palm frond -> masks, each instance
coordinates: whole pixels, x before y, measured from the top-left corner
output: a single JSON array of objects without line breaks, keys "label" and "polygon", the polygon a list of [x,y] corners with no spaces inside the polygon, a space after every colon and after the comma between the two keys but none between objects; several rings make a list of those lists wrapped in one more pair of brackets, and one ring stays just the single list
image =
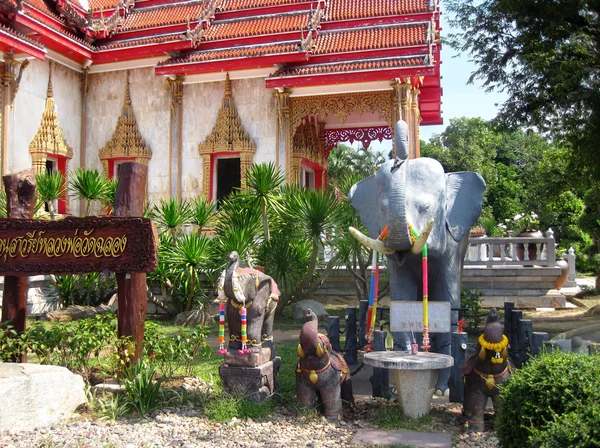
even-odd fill
[{"label": "palm frond", "polygon": [[203,197],[195,197],[191,202],[191,219],[192,223],[199,227],[199,231],[211,225],[214,219],[216,210],[216,203],[213,201],[209,201]]},{"label": "palm frond", "polygon": [[105,174],[95,169],[77,168],[70,177],[69,184],[69,189],[77,199],[85,199],[87,202],[85,215],[87,216],[90,210],[91,204],[94,201],[100,200],[106,196],[108,188],[109,179]]},{"label": "palm frond", "polygon": [[188,201],[184,200],[180,201],[175,198],[161,199],[159,204],[152,209],[151,214],[152,219],[154,220],[163,231],[169,231],[169,233],[174,234],[178,232],[182,226],[190,222],[192,212]]}]

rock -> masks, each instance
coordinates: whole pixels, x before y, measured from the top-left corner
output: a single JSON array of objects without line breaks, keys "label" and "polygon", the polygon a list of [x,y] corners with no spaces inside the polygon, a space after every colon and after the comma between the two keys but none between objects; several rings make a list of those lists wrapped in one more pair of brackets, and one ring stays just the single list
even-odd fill
[{"label": "rock", "polygon": [[46,314],[45,319],[54,322],[65,322],[93,317],[97,314],[105,314],[110,311],[112,311],[110,307],[105,305],[101,305],[97,307],[72,305],[64,309],[52,311]]},{"label": "rock", "polygon": [[33,364],[0,363],[0,428],[0,432],[9,430],[18,431],[51,426],[69,417],[78,406],[86,402],[83,379],[78,375],[72,373],[64,367]]},{"label": "rock", "polygon": [[299,322],[304,322],[305,318],[305,311],[311,308],[319,320],[326,320],[329,316],[324,307],[320,302],[313,300],[303,300],[298,302],[297,302],[292,305],[292,314],[294,321]]},{"label": "rock", "polygon": [[175,324],[178,325],[192,326],[203,325],[207,325],[213,322],[212,316],[200,308],[192,311],[183,312],[179,313],[175,318]]}]

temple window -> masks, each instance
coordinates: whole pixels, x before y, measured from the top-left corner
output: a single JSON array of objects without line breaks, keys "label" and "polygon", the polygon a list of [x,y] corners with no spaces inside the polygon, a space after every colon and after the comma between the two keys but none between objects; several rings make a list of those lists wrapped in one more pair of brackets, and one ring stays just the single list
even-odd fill
[{"label": "temple window", "polygon": [[118,120],[116,128],[111,139],[104,148],[100,149],[99,156],[102,162],[105,174],[110,178],[118,178],[119,166],[125,162],[135,162],[148,164],[152,156],[152,152],[145,142],[141,135],[133,110],[130,92],[129,72],[127,72],[124,102],[121,115]]},{"label": "temple window", "polygon": [[214,156],[214,170],[213,177],[215,181],[213,186],[212,197],[214,197],[219,203],[235,190],[241,188],[241,163],[239,155],[235,154],[236,155]]},{"label": "temple window", "polygon": [[326,188],[326,183],[327,157],[325,152],[324,143],[324,129],[323,125],[317,123],[314,117],[306,117],[297,128],[293,138],[293,147],[291,163],[292,177],[292,182],[307,188],[316,189]]},{"label": "temple window", "polygon": [[[67,183],[67,168],[68,162],[73,156],[73,151],[66,142],[63,136],[58,117],[58,112],[53,94],[52,79],[52,65],[50,65],[49,76],[45,107],[43,112],[40,126],[29,146],[29,150],[36,173],[55,171],[61,172]],[[55,208],[59,214],[63,214],[67,213],[68,203],[68,198],[66,195],[57,201]]]},{"label": "temple window", "polygon": [[230,78],[227,73],[225,83],[225,92],[215,125],[205,141],[197,146],[203,162],[203,194],[207,199],[220,201],[236,188],[245,188],[245,174],[251,166],[253,157],[256,151],[256,146],[242,125],[233,101]]}]

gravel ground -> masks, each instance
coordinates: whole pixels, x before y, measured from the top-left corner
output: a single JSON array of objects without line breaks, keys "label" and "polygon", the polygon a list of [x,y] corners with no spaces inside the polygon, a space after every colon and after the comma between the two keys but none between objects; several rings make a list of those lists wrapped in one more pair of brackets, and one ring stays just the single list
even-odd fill
[{"label": "gravel ground", "polygon": [[[0,448],[29,448],[33,447],[54,448],[64,447],[87,448],[182,447],[186,448],[223,447],[316,447],[339,447],[356,446],[351,444],[354,434],[362,428],[374,428],[359,415],[353,421],[347,418],[345,422],[330,422],[321,417],[291,415],[285,408],[269,417],[269,421],[233,420],[227,423],[219,424],[209,421],[194,408],[177,408],[160,411],[154,417],[125,419],[115,422],[92,419],[84,415],[77,415],[71,422],[37,430],[15,433],[7,432],[0,434]],[[454,433],[454,447],[465,448],[494,448],[499,446],[493,433],[472,433],[460,434],[458,424],[453,417],[450,423],[434,422],[430,431],[448,431]],[[375,406],[372,402],[359,404],[363,415]],[[443,409],[451,415],[456,412],[456,405],[444,405],[437,408]]]}]

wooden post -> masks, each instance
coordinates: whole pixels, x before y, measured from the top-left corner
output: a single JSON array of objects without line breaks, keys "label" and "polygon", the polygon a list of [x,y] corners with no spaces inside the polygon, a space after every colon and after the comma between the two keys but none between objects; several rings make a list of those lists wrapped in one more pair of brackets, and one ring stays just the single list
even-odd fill
[{"label": "wooden post", "polygon": [[357,332],[357,307],[347,307],[346,324],[346,329],[345,331],[346,335],[345,352],[344,357],[348,365],[354,365],[358,363]]},{"label": "wooden post", "polygon": [[462,369],[467,356],[467,349],[468,335],[464,332],[454,332],[452,335],[452,340],[451,353],[454,360],[454,364],[451,370],[450,384],[449,385],[450,393],[449,402],[464,403],[464,387],[462,377]]},{"label": "wooden post", "polygon": [[[391,395],[389,389],[389,369],[374,367],[370,380],[372,387],[372,397],[380,397],[387,398]],[[385,351],[385,340],[387,333],[386,331],[378,331],[374,331],[374,342],[373,351]]]},{"label": "wooden post", "polygon": [[532,326],[532,321],[528,319],[519,319],[519,331],[518,335],[519,343],[519,356],[521,364],[525,363],[531,357],[532,333],[533,335]]},{"label": "wooden post", "polygon": [[511,315],[512,311],[515,307],[515,304],[512,302],[504,302],[504,335],[506,335],[510,342],[511,334]]},{"label": "wooden post", "polygon": [[[516,367],[520,367],[523,359],[521,355],[520,349],[519,330],[519,322],[522,318],[522,310],[512,310],[509,317],[511,320],[510,334],[507,335],[510,344],[510,348],[509,353],[514,362]],[[505,319],[507,318],[505,315]]]},{"label": "wooden post", "polygon": [[340,346],[340,316],[329,316],[328,319],[326,329],[328,337],[332,346],[333,350],[339,352],[341,351]]},{"label": "wooden post", "polygon": [[[36,201],[35,178],[35,172],[33,168],[2,176],[7,198],[7,217],[17,219],[32,219]],[[19,333],[24,332],[26,328],[28,281],[28,277],[4,276],[4,287],[2,313],[2,322],[9,321]],[[13,359],[13,361],[27,362],[27,356],[24,352],[18,359]]]},{"label": "wooden post", "polygon": [[367,320],[367,316],[369,304],[369,300],[359,300],[359,311],[358,334],[358,345],[361,349],[365,347],[367,342],[366,338]]},{"label": "wooden post", "polygon": [[531,352],[532,356],[537,356],[542,350],[545,341],[549,341],[549,337],[548,333],[544,332],[532,332],[532,343]]},{"label": "wooden post", "polygon": [[[135,353],[131,360],[131,364],[135,364],[141,357],[143,347],[144,325],[147,304],[146,291],[146,273],[135,272],[137,273],[124,273],[116,274],[117,281],[118,311],[118,337],[125,337],[129,336],[136,346]],[[119,170],[119,180],[115,200],[115,217],[141,217],[143,213],[148,172],[148,166],[139,163],[127,162],[121,164]]]}]

